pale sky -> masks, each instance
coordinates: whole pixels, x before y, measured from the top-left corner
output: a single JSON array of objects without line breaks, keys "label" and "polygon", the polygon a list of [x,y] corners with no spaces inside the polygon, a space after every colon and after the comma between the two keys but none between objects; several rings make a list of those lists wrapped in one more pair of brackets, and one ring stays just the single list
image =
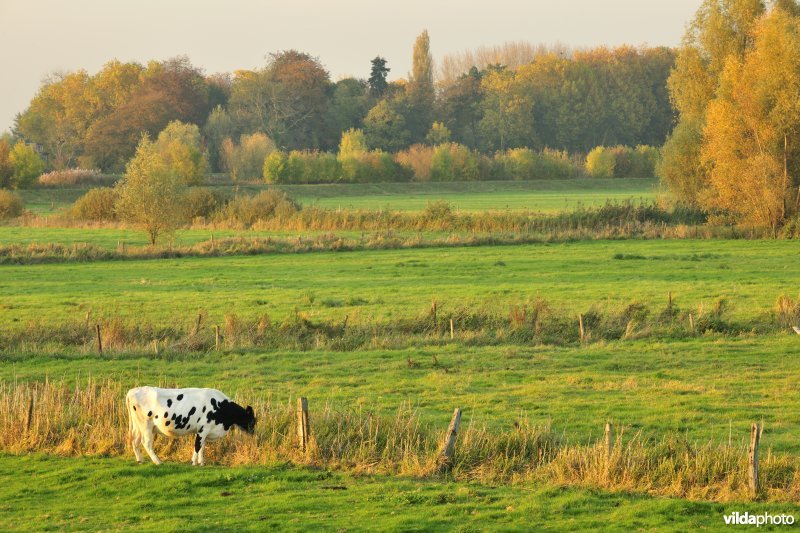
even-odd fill
[{"label": "pale sky", "polygon": [[424,28],[429,31],[434,59],[450,53],[511,41],[551,44],[558,42],[575,47],[628,44],[676,46],[702,0],[285,0],[267,0],[0,0],[0,132],[10,130],[15,114],[24,110],[48,72],[85,69],[93,75],[109,59],[143,62],[185,54],[208,74],[261,67],[268,52],[294,48],[318,57],[335,80],[347,75],[367,78],[371,59],[377,55],[387,57],[391,80],[406,76],[411,66],[411,50],[414,39]]}]

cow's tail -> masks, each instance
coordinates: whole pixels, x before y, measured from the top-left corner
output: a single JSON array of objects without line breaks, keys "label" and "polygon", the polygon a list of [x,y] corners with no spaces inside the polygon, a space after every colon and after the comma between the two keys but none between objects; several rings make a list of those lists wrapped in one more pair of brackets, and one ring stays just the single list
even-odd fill
[{"label": "cow's tail", "polygon": [[134,418],[136,414],[133,408],[135,400],[134,395],[134,391],[132,390],[127,393],[126,398],[126,404],[128,412],[129,429],[128,433],[130,445],[133,447],[135,432],[137,431],[137,427],[134,421]]}]

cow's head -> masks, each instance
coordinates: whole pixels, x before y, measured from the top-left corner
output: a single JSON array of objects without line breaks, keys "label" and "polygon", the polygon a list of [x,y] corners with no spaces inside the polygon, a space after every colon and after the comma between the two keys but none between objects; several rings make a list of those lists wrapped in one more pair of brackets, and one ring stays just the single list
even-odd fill
[{"label": "cow's head", "polygon": [[244,414],[243,424],[241,425],[242,429],[248,433],[253,433],[256,425],[256,420],[252,406],[247,406],[245,410],[245,416]]}]

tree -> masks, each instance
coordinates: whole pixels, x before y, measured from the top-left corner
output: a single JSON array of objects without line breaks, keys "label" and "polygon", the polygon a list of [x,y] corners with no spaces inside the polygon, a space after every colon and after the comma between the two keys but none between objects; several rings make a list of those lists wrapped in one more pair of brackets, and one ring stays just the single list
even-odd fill
[{"label": "tree", "polygon": [[523,85],[516,83],[514,72],[502,68],[495,69],[483,76],[482,86],[485,96],[483,104],[483,116],[479,125],[486,148],[504,150],[509,147],[531,146],[536,144],[533,114],[534,104],[532,96],[530,92],[522,90]]},{"label": "tree", "polygon": [[438,103],[437,117],[452,133],[453,139],[472,148],[479,146],[480,134],[478,129],[482,114],[482,103],[484,95],[481,86],[482,73],[474,67],[444,89]]},{"label": "tree", "polygon": [[[701,163],[697,135],[705,129],[706,113],[709,104],[718,91],[721,74],[727,62],[731,60],[739,61],[752,46],[754,26],[766,10],[762,0],[704,0],[688,28],[668,82],[670,98],[679,115],[679,122],[675,131],[666,142],[659,172],[661,178],[684,201],[698,205],[702,204],[710,185],[707,166]],[[681,177],[675,172],[685,172],[685,177]],[[695,194],[695,198],[689,198],[688,194]]]},{"label": "tree", "polygon": [[150,244],[155,245],[160,235],[172,233],[183,221],[183,199],[187,189],[182,179],[164,158],[156,145],[145,134],[139,143],[134,156],[127,164],[125,175],[116,187],[118,197],[115,208],[120,219],[140,227],[147,232]]},{"label": "tree", "polygon": [[314,148],[331,148],[338,142],[338,130],[334,136],[328,120],[329,90],[331,85],[329,75],[317,58],[295,50],[289,50],[270,55],[270,62],[262,70],[237,72],[233,84],[228,110],[235,122],[238,130],[245,133],[264,132],[280,146],[289,149]]},{"label": "tree", "polygon": [[109,114],[97,120],[90,129],[87,136],[85,151],[95,165],[107,171],[119,171],[133,154],[143,132],[155,136],[173,120],[196,124],[204,123],[209,111],[208,89],[201,71],[192,65],[186,57],[178,57],[161,62],[151,61],[141,75],[141,82],[127,99]]},{"label": "tree", "polygon": [[371,68],[370,75],[368,82],[370,96],[374,98],[380,98],[384,96],[388,87],[387,76],[391,69],[387,68],[387,60],[377,55],[375,58],[371,60]]},{"label": "tree", "polygon": [[800,135],[800,20],[782,9],[775,9],[759,21],[753,32],[753,46],[741,59],[729,58],[721,75],[718,93],[708,106],[701,157],[709,169],[710,189],[705,201],[708,207],[716,207],[734,215],[738,221],[772,227],[774,233],[785,218],[797,211],[795,187],[800,183],[800,157],[797,153],[797,140]]},{"label": "tree", "polygon": [[22,142],[18,142],[12,147],[9,157],[9,161],[13,170],[11,181],[15,189],[24,189],[30,187],[36,178],[41,175],[45,167],[44,163],[37,152],[30,146]]},{"label": "tree", "polygon": [[226,166],[233,180],[256,180],[263,176],[264,163],[267,156],[276,150],[275,143],[267,136],[260,132],[249,135],[241,135],[240,142],[237,146],[229,138],[223,145],[223,155]]},{"label": "tree", "polygon": [[237,132],[233,119],[222,106],[217,106],[211,112],[203,128],[203,132],[206,142],[208,159],[212,170],[218,172],[224,170],[224,164],[222,154],[222,146],[225,139],[230,139],[235,137]]},{"label": "tree", "polygon": [[408,111],[405,118],[413,141],[421,141],[431,126],[435,96],[433,72],[433,60],[430,50],[430,39],[426,29],[417,38],[413,46],[412,70],[407,89],[407,94],[409,102]]},{"label": "tree", "polygon": [[10,159],[11,147],[9,140],[5,138],[0,138],[0,188],[11,188],[14,169]]},{"label": "tree", "polygon": [[405,118],[398,110],[397,101],[382,100],[376,106],[371,109],[366,118],[364,131],[368,144],[371,148],[391,152],[395,152],[406,148],[410,143],[411,135],[407,128]]},{"label": "tree", "polygon": [[429,144],[434,146],[442,144],[449,143],[451,139],[451,132],[442,122],[434,122],[430,130],[426,136],[426,142]]},{"label": "tree", "polygon": [[159,133],[156,143],[157,148],[164,159],[171,169],[175,171],[186,185],[198,185],[204,182],[208,173],[208,162],[202,149],[200,132],[198,126],[177,121],[172,121]]},{"label": "tree", "polygon": [[347,78],[339,81],[334,85],[329,110],[331,126],[338,132],[342,132],[352,128],[359,128],[363,126],[363,121],[371,106],[367,88],[364,82],[353,78]]}]

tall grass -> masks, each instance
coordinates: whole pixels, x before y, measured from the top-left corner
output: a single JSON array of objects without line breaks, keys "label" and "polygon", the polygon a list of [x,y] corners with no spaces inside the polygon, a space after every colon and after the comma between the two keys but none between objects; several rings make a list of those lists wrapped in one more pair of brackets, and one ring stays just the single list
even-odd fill
[{"label": "tall grass", "polygon": [[[652,440],[638,433],[629,438],[622,430],[609,448],[602,442],[571,443],[548,427],[517,420],[505,430],[491,432],[477,423],[468,423],[459,434],[448,476],[458,480],[475,480],[486,483],[520,483],[532,481],[630,491],[705,500],[727,501],[747,498],[747,450],[744,443],[695,443],[678,434]],[[259,464],[288,460],[299,464],[369,473],[383,473],[425,477],[442,475],[437,467],[446,419],[437,428],[421,420],[409,407],[401,407],[393,417],[377,416],[365,409],[326,405],[310,411],[311,443],[303,452],[296,443],[296,414],[291,402],[285,404],[251,394],[237,400],[254,406],[258,422],[253,436],[238,432],[208,448],[208,461],[232,465]],[[0,450],[13,453],[41,452],[66,456],[97,455],[134,457],[127,442],[127,415],[124,409],[124,391],[120,383],[110,381],[101,383],[88,379],[71,386],[63,381],[36,384],[0,382]],[[766,452],[760,462],[761,497],[770,500],[800,502],[800,462],[798,458]],[[156,439],[156,451],[164,460],[189,462],[192,439]]]}]

